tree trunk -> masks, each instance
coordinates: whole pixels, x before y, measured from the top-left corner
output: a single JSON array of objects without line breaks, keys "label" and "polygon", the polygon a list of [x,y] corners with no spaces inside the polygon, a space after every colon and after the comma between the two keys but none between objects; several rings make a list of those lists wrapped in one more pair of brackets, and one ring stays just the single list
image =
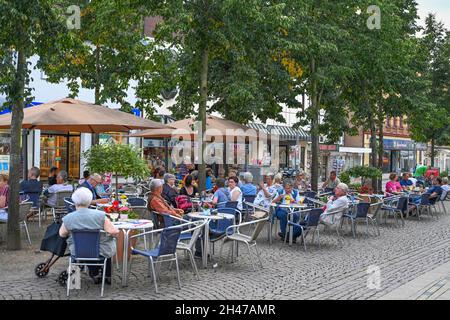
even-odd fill
[{"label": "tree trunk", "polygon": [[10,169],[9,174],[9,184],[10,188],[9,195],[8,220],[7,229],[7,250],[21,250],[21,241],[19,219],[19,208],[20,174],[21,136],[21,131],[24,114],[23,110],[24,106],[24,99],[25,81],[27,69],[26,58],[24,51],[18,48],[18,59],[13,92],[14,104],[12,108],[11,133]]},{"label": "tree trunk", "polygon": [[198,187],[200,193],[206,189],[206,166],[204,156],[204,152],[206,148],[206,142],[204,137],[206,128],[206,116],[207,98],[208,73],[209,53],[208,48],[204,48],[202,52],[201,61],[201,68],[200,91],[199,116],[199,120],[201,121],[201,128],[199,128],[198,136],[202,138],[201,139],[199,157],[200,162],[199,167],[199,183]]},{"label": "tree trunk", "polygon": [[[369,117],[370,121],[370,144],[371,152],[370,159],[371,157],[370,165],[373,167],[377,167],[377,154],[376,133],[376,126],[374,121],[372,112],[371,112]],[[378,186],[377,179],[372,179],[372,187],[374,191],[375,192],[379,191]]]},{"label": "tree trunk", "polygon": [[[318,99],[317,80],[312,78],[311,91],[311,155],[312,159],[311,164],[311,187],[313,191],[318,191],[318,183],[319,175],[318,171],[319,163],[319,118]],[[315,60],[313,57],[310,62],[311,73],[314,77],[316,70]]]},{"label": "tree trunk", "polygon": [[[100,105],[100,53],[100,46],[97,45],[95,51],[95,90],[94,92],[95,104]],[[92,145],[98,145],[99,143],[99,134],[97,133],[93,133],[92,136]]]},{"label": "tree trunk", "polygon": [[[384,137],[384,133],[383,129],[384,119],[381,112],[382,107],[380,106],[379,105],[378,122],[378,168],[382,168],[383,164],[384,152],[384,145],[383,141]],[[382,190],[382,177],[381,179],[377,179],[377,190],[381,192]]]},{"label": "tree trunk", "polygon": [[431,140],[431,156],[430,154],[431,162],[431,167],[433,168],[435,165],[435,140],[433,137]]},{"label": "tree trunk", "polygon": [[118,183],[118,175],[119,174],[115,173],[115,180],[116,184],[115,193],[116,199],[114,200],[119,200],[118,191],[119,190]]}]

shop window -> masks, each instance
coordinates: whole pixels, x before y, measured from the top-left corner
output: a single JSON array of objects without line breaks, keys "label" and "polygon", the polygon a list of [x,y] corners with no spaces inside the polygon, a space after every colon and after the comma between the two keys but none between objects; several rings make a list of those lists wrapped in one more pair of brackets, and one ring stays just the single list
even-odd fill
[{"label": "shop window", "polygon": [[112,143],[110,142],[121,144],[128,144],[128,134],[123,132],[106,132],[108,133],[103,133],[99,134],[99,143],[101,144]]}]

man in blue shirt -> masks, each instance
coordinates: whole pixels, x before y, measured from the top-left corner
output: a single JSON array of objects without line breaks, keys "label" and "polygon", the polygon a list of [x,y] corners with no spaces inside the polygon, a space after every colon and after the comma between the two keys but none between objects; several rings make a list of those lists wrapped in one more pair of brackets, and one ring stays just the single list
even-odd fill
[{"label": "man in blue shirt", "polygon": [[39,205],[39,201],[43,188],[42,182],[38,180],[40,173],[40,169],[36,167],[31,167],[28,172],[28,180],[23,180],[20,184],[20,193],[24,194],[24,195],[28,196],[30,201],[33,202],[33,207],[37,208]]},{"label": "man in blue shirt", "polygon": [[403,189],[407,189],[408,187],[413,186],[413,182],[410,180],[409,179],[409,174],[407,173],[403,173],[402,178],[400,181],[400,185],[401,185]]},{"label": "man in blue shirt", "polygon": [[252,183],[253,179],[253,175],[249,172],[245,172],[243,175],[243,179],[244,183],[240,186],[240,188],[242,192],[244,197],[247,196],[256,196],[257,192],[257,187]]},{"label": "man in blue shirt", "polygon": [[108,203],[110,199],[106,198],[102,198],[98,194],[95,187],[103,182],[101,175],[95,173],[91,175],[90,175],[89,179],[88,179],[82,184],[78,187],[84,187],[90,190],[93,195],[93,199],[91,203],[91,205],[95,205],[99,203]]},{"label": "man in blue shirt", "polygon": [[430,194],[429,200],[431,204],[435,204],[436,202],[441,196],[443,192],[443,190],[441,186],[442,182],[442,178],[438,177],[433,180],[433,185],[432,187],[428,189],[427,193]]}]

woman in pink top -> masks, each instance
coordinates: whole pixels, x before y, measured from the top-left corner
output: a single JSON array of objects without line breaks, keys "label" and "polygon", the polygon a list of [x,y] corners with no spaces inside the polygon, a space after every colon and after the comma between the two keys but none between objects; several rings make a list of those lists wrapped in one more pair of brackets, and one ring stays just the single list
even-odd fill
[{"label": "woman in pink top", "polygon": [[0,174],[0,209],[5,209],[3,208],[8,207],[8,199],[9,191],[8,180],[8,175],[4,174]]},{"label": "woman in pink top", "polygon": [[386,187],[386,191],[387,195],[390,195],[402,192],[402,190],[403,190],[401,185],[397,179],[397,174],[393,173],[391,173],[389,177],[390,181],[387,182]]}]

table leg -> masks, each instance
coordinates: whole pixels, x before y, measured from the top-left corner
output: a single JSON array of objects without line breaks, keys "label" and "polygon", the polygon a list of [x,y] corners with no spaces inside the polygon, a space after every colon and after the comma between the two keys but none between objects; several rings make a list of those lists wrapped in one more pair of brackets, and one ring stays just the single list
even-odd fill
[{"label": "table leg", "polygon": [[269,218],[268,235],[268,239],[270,246],[272,243],[272,235],[273,219],[273,214],[274,212],[272,208],[270,208],[269,214]]},{"label": "table leg", "polygon": [[129,234],[129,230],[123,230],[124,234],[124,241],[123,258],[123,267],[122,265],[123,271],[122,286],[127,286],[127,282],[128,256],[128,250]]},{"label": "table leg", "polygon": [[204,238],[204,243],[203,258],[202,256],[203,262],[203,268],[207,268],[207,262],[209,251],[209,221],[205,224],[204,233],[205,233]]},{"label": "table leg", "polygon": [[[292,246],[293,240],[293,227],[294,226],[290,225],[289,230],[289,246]],[[294,209],[290,209],[290,214],[289,221],[292,222],[293,222]]]}]

